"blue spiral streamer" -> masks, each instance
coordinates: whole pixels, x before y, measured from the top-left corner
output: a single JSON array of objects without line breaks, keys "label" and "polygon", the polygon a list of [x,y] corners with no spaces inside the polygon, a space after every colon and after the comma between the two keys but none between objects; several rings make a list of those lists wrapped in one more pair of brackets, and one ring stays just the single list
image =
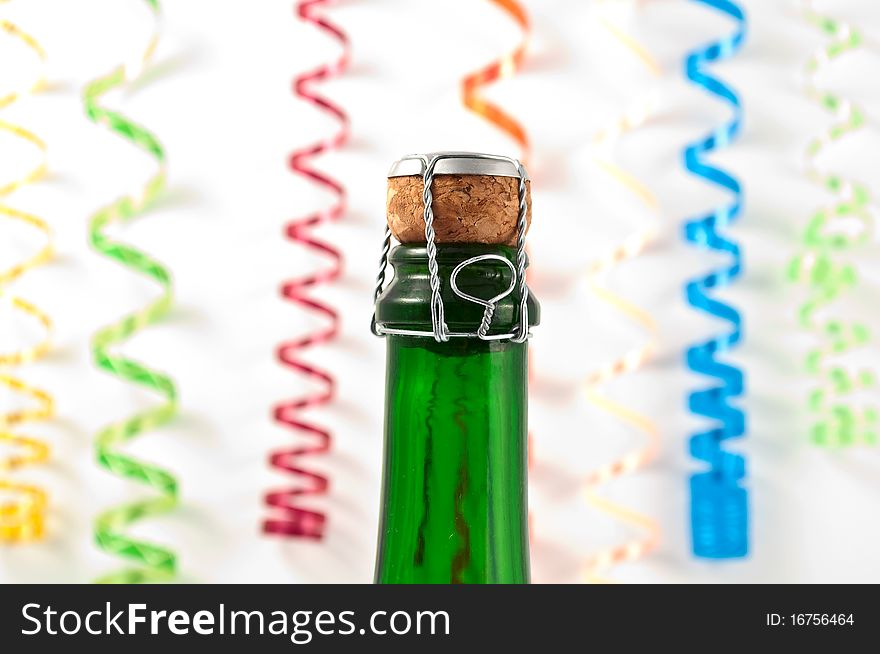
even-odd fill
[{"label": "blue spiral streamer", "polygon": [[698,177],[729,192],[732,199],[710,212],[688,220],[684,230],[685,240],[698,247],[723,253],[729,256],[729,264],[685,284],[687,302],[696,309],[729,324],[727,332],[687,348],[686,361],[689,370],[714,380],[713,386],[692,391],[687,399],[690,412],[713,421],[711,428],[694,434],[689,441],[690,454],[708,467],[690,476],[692,551],[696,557],[718,559],[744,557],[748,551],[748,510],[746,489],[741,485],[746,473],[744,457],[721,447],[725,440],[742,437],[745,432],[745,413],[730,401],[742,395],[744,388],[744,373],[733,365],[719,360],[718,356],[736,346],[742,340],[742,323],[739,311],[710,295],[714,289],[726,286],[740,276],[742,269],[740,246],[721,231],[741,215],[743,206],[741,185],[733,176],[709,163],[705,156],[731,143],[740,132],[742,120],[741,102],[735,90],[706,71],[708,64],[729,58],[741,48],[746,34],[745,14],[739,5],[729,0],[692,0],[728,15],[737,22],[733,34],[689,52],[685,62],[685,74],[690,81],[731,106],[733,114],[728,121],[685,149],[684,163],[687,170]]}]

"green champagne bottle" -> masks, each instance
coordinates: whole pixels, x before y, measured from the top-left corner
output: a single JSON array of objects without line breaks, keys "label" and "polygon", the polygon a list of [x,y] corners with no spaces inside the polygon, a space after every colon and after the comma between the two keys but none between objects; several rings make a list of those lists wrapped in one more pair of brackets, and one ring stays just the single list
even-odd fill
[{"label": "green champagne bottle", "polygon": [[[422,243],[405,243],[393,249],[388,260],[394,269],[393,281],[377,295],[374,331],[387,337],[384,482],[376,571],[376,583],[529,583],[526,444],[527,424],[527,332],[539,320],[539,308],[524,284],[525,259],[523,249],[528,195],[523,168],[514,160],[464,153],[443,153],[402,160],[392,168],[392,181],[433,190],[418,209],[421,225]],[[498,194],[498,179],[513,195],[487,212],[486,195]],[[460,218],[472,210],[482,212],[471,229],[462,231]],[[518,247],[474,241],[487,230],[503,243],[510,240]],[[389,222],[399,239],[406,229],[392,220],[395,214],[389,201]],[[409,176],[413,159],[420,163],[418,174],[406,180],[394,179]],[[468,188],[464,203],[455,187]],[[484,221],[493,221],[501,230],[487,228]],[[457,198],[454,209],[446,205],[448,198]],[[441,280],[435,294],[433,281]],[[406,202],[397,207],[405,214]]]}]

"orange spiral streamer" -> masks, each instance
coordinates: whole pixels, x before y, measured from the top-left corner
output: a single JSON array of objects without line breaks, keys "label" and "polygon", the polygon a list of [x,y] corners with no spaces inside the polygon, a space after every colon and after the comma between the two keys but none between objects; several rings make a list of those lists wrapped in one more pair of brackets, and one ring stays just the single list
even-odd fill
[{"label": "orange spiral streamer", "polygon": [[505,111],[482,96],[481,92],[482,88],[495,82],[513,76],[521,69],[526,53],[531,27],[529,17],[520,3],[513,0],[489,0],[504,10],[517,22],[523,33],[523,38],[515,49],[499,59],[468,75],[462,80],[462,91],[463,103],[469,110],[482,117],[510,136],[518,145],[521,151],[520,158],[526,164],[530,150],[530,143],[526,132],[522,124]]}]

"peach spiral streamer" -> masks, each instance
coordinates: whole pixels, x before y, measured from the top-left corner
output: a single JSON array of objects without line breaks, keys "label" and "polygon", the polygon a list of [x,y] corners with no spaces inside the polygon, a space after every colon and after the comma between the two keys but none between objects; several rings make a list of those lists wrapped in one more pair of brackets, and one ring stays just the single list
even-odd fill
[{"label": "peach spiral streamer", "polygon": [[[0,353],[0,385],[25,402],[26,407],[7,410],[0,414],[0,443],[5,453],[0,460],[0,542],[19,542],[39,539],[44,536],[48,498],[47,493],[39,486],[21,481],[10,474],[21,468],[45,463],[49,457],[49,446],[40,438],[19,432],[17,428],[21,424],[50,420],[54,414],[54,400],[50,394],[20,379],[15,368],[38,360],[50,350],[52,319],[34,304],[9,292],[8,287],[28,271],[47,262],[54,254],[50,226],[42,218],[7,205],[6,198],[25,185],[38,181],[45,174],[47,149],[44,141],[27,129],[0,119],[0,129],[25,142],[38,151],[40,159],[36,165],[19,177],[0,185],[0,216],[25,225],[41,233],[43,244],[34,254],[0,271],[0,299],[12,309],[36,323],[42,334],[37,343]],[[9,21],[1,20],[0,26],[5,34],[23,43],[38,59],[41,66],[47,61],[45,51],[34,38]],[[45,84],[45,78],[41,72],[34,83],[24,90],[13,90],[0,97],[0,108],[11,105],[28,93],[39,91]]]},{"label": "peach spiral streamer", "polygon": [[[620,138],[642,126],[655,110],[655,101],[646,94],[596,135],[595,144],[606,151],[594,157],[596,164],[615,182],[633,196],[653,216],[649,224],[633,232],[614,248],[591,265],[588,275],[590,290],[604,303],[641,328],[646,338],[618,358],[592,372],[585,383],[588,402],[643,435],[643,445],[593,472],[586,480],[585,492],[588,505],[642,533],[626,542],[600,550],[588,559],[584,572],[585,580],[591,583],[608,583],[607,573],[612,566],[641,559],[656,547],[660,538],[659,523],[652,518],[608,499],[599,493],[599,488],[613,480],[636,472],[648,465],[656,458],[660,438],[659,429],[651,418],[606,395],[601,389],[613,379],[636,372],[648,363],[655,353],[658,342],[658,329],[655,319],[647,311],[613,291],[607,280],[613,268],[640,255],[657,237],[660,214],[659,202],[648,186],[613,160],[613,148]],[[608,6],[611,2],[605,1],[600,8],[599,25],[654,78],[661,76],[661,68],[655,59],[642,45],[611,18]]]}]

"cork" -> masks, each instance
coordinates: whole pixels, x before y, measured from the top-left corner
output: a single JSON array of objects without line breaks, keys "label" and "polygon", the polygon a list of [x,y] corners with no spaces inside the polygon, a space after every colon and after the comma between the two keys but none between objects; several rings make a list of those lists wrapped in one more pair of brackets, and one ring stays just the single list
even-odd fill
[{"label": "cork", "polygon": [[[515,246],[517,241],[518,201],[519,179],[514,177],[483,175],[449,175],[436,175],[432,188],[433,196],[434,226],[437,243],[476,243]],[[425,231],[423,193],[424,187],[422,176],[389,177],[386,206],[388,225],[396,239],[402,243],[425,243]],[[527,229],[531,222],[531,205],[530,182],[526,181]]]}]

